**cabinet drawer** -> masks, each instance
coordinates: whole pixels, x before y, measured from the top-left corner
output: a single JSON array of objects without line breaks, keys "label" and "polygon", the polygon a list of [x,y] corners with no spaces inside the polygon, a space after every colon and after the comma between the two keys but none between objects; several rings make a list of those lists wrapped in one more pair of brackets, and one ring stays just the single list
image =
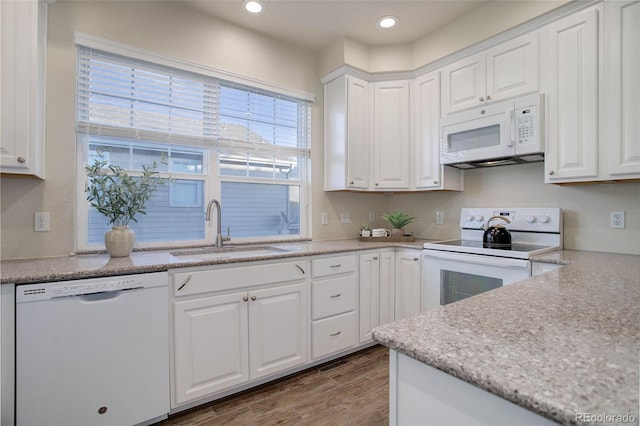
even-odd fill
[{"label": "cabinet drawer", "polygon": [[356,315],[354,311],[348,313],[312,322],[312,357],[315,359],[356,345]]},{"label": "cabinet drawer", "polygon": [[350,311],[355,310],[356,306],[356,298],[357,288],[355,274],[349,274],[349,275],[326,279],[312,282],[312,314],[314,320]]},{"label": "cabinet drawer", "polygon": [[312,260],[312,277],[319,277],[355,271],[357,263],[355,255],[346,255],[344,256],[338,256],[327,258],[316,259]]},{"label": "cabinet drawer", "polygon": [[297,261],[258,265],[242,264],[238,266],[206,270],[175,272],[171,272],[174,297],[213,292],[247,287],[302,280],[306,278],[309,270],[309,263],[305,261]]}]

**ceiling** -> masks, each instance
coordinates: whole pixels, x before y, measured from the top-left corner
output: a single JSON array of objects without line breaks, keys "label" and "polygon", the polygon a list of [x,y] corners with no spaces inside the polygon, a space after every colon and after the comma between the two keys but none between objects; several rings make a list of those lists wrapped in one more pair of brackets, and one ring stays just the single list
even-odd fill
[{"label": "ceiling", "polygon": [[[180,0],[195,9],[257,32],[307,48],[314,49],[324,48],[339,37],[345,36],[367,46],[380,46],[409,43],[415,41],[489,2],[488,0],[300,0],[263,0],[265,7],[264,11],[258,15],[250,15],[242,9],[242,0]],[[394,15],[400,20],[394,28],[384,30],[377,27],[377,20],[384,15]]]}]

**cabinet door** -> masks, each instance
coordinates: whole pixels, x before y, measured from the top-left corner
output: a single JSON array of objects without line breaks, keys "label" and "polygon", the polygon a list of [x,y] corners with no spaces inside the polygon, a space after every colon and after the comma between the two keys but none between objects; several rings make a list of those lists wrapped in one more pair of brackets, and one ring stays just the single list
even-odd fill
[{"label": "cabinet door", "polygon": [[370,154],[369,143],[369,116],[370,112],[369,107],[370,102],[369,89],[369,83],[363,80],[351,76],[347,76],[347,180],[346,187],[353,189],[368,189],[369,185]]},{"label": "cabinet door", "polygon": [[410,186],[410,156],[409,81],[391,81],[393,82],[374,83],[374,190],[408,190]]},{"label": "cabinet door", "polygon": [[399,320],[418,313],[421,311],[421,272],[420,251],[414,252],[396,252],[396,271],[395,294],[395,321]]},{"label": "cabinet door", "polygon": [[359,256],[359,332],[358,336],[360,343],[371,341],[372,337],[371,333],[374,327],[378,325],[379,299],[379,253],[371,253],[369,254],[363,254]]},{"label": "cabinet door", "polygon": [[394,321],[395,289],[395,251],[386,251],[380,253],[379,268],[379,282],[378,321],[376,325],[381,325]]},{"label": "cabinet door", "polygon": [[43,177],[44,95],[44,73],[46,42],[47,3],[43,1],[0,1],[1,13],[0,37],[1,45],[1,100],[0,171],[4,173],[25,174]]},{"label": "cabinet door", "polygon": [[441,180],[439,127],[440,111],[440,80],[438,71],[417,78],[414,85],[415,89],[413,99],[413,106],[416,154],[415,159],[415,189],[432,188],[437,188],[441,186]]},{"label": "cabinet door", "polygon": [[309,324],[307,283],[295,284],[249,291],[250,363],[251,379],[260,378],[297,365],[304,364],[308,357],[308,328]]},{"label": "cabinet door", "polygon": [[480,53],[463,59],[453,63],[445,67],[441,70],[442,82],[442,115],[475,106],[485,101],[486,91],[486,57],[484,53]]},{"label": "cabinet door", "polygon": [[638,178],[640,174],[640,84],[638,77],[640,73],[640,1],[613,1],[605,3],[605,91],[604,121],[608,159],[608,174],[611,179]]},{"label": "cabinet door", "polygon": [[600,9],[591,9],[554,22],[546,28],[547,42],[547,79],[546,101],[547,108],[546,121],[547,127],[545,161],[546,182],[550,183],[595,180],[598,176],[598,104],[599,74],[598,61],[600,50]]},{"label": "cabinet door", "polygon": [[496,46],[486,51],[487,79],[487,92],[485,98],[490,101],[504,99],[530,92],[539,91],[539,37],[538,32],[532,32]]},{"label": "cabinet door", "polygon": [[173,326],[174,330],[174,403],[178,405],[244,382],[249,379],[247,302],[243,300],[247,295],[246,291],[230,294],[174,302]]}]

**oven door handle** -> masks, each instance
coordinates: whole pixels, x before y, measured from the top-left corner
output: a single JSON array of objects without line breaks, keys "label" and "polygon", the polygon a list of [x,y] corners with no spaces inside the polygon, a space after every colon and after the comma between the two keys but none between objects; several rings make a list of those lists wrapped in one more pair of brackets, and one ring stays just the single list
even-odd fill
[{"label": "oven door handle", "polygon": [[517,268],[524,269],[528,269],[530,264],[529,260],[506,258],[486,255],[466,254],[457,253],[442,251],[428,250],[424,250],[423,255],[425,259],[429,257],[466,263],[471,263],[491,266]]}]

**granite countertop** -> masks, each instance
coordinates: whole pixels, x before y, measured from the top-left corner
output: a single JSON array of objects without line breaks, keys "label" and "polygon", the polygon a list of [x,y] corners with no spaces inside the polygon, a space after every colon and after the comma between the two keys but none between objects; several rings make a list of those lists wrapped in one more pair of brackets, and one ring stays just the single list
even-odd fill
[{"label": "granite countertop", "polygon": [[[280,243],[264,243],[248,245],[229,244],[229,257],[206,260],[192,260],[182,259],[171,254],[177,252],[190,252],[195,248],[186,248],[170,250],[157,250],[135,251],[127,258],[111,258],[107,253],[32,259],[8,260],[0,262],[0,284],[14,283],[19,284],[34,283],[141,273],[166,271],[173,268],[214,265],[307,256],[376,249],[389,247],[394,248],[402,247],[416,249],[422,249],[425,240],[417,240],[413,242],[360,242],[356,240],[333,240],[329,241],[307,241]],[[274,253],[262,254],[242,250],[247,248],[258,247],[272,247],[282,250]],[[235,255],[234,248],[243,253],[242,258]]]},{"label": "granite countertop", "polygon": [[382,344],[562,424],[581,424],[575,420],[577,412],[595,415],[633,415],[638,425],[640,349],[640,256],[618,254],[563,250],[538,257],[534,261],[562,264],[566,266],[496,290],[441,307],[374,329],[374,339]]}]

